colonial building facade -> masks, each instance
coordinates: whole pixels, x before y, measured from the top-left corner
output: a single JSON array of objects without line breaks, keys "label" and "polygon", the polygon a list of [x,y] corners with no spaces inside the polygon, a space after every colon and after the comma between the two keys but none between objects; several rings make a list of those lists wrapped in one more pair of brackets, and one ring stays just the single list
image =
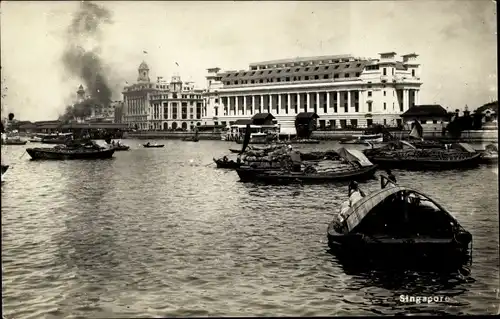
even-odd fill
[{"label": "colonial building facade", "polygon": [[396,61],[396,52],[380,53],[379,59],[356,58],[350,55],[326,56],[269,61],[250,64],[249,70],[220,72],[219,68],[208,69],[206,98],[207,108],[204,124],[229,124],[239,119],[249,118],[256,113],[266,112],[274,115],[283,130],[292,130],[294,126],[295,116],[302,112],[314,112],[319,114],[319,128],[333,127],[337,128],[349,126],[365,127],[377,123],[395,126],[402,123],[400,115],[413,105],[419,104],[420,76],[420,66],[417,60],[418,55],[412,54],[402,55],[402,61]]},{"label": "colonial building facade", "polygon": [[203,91],[195,88],[193,82],[183,82],[179,75],[174,75],[169,83],[162,80],[162,77],[158,77],[156,83],[151,82],[149,76],[149,66],[144,62],[139,66],[137,83],[126,87],[123,92],[124,99],[123,103],[123,121],[133,128],[144,130],[153,130],[182,129],[189,130],[197,126],[201,125],[201,121],[204,101],[202,95]]},{"label": "colonial building facade", "polygon": [[182,82],[180,76],[173,76],[169,85],[169,90],[166,92],[158,92],[158,94],[152,95],[150,100],[151,106],[151,111],[149,119],[151,125],[151,129],[160,130],[176,129],[193,130],[195,126],[200,126],[204,108],[204,102],[202,94],[204,90],[196,89],[193,82]]}]

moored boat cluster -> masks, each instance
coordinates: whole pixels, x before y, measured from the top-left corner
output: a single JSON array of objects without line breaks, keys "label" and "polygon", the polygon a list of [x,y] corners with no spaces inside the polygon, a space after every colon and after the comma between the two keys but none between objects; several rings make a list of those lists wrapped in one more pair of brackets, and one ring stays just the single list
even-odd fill
[{"label": "moored boat cluster", "polygon": [[[242,149],[230,149],[231,153],[238,153],[237,160],[229,160],[227,156],[214,160],[218,168],[234,169],[242,182],[250,182],[271,184],[308,183],[314,184],[343,182],[350,183],[347,199],[339,208],[338,213],[328,227],[327,234],[329,248],[341,258],[367,258],[388,261],[395,254],[417,263],[437,260],[462,264],[470,259],[472,247],[472,235],[460,225],[454,216],[428,195],[418,190],[398,184],[390,169],[429,170],[469,169],[483,164],[496,163],[499,154],[496,146],[488,146],[484,152],[475,151],[470,145],[464,143],[446,144],[421,140],[414,144],[403,141],[395,141],[361,151],[346,148],[317,152],[301,152],[293,149],[291,145],[276,144],[258,148],[249,146],[244,140]],[[380,190],[366,194],[356,183],[374,178],[377,169],[385,169],[389,177],[382,175]]]}]

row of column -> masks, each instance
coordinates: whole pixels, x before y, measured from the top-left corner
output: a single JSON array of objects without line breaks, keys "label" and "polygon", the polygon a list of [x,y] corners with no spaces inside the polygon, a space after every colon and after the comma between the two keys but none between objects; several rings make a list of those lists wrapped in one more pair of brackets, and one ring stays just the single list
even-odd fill
[{"label": "row of column", "polygon": [[305,93],[301,92],[297,93],[248,95],[227,97],[222,97],[222,103],[223,107],[228,107],[228,115],[251,115],[264,112],[279,114],[289,114],[292,108],[294,113],[307,112],[314,112],[319,114],[363,112],[362,107],[364,103],[363,96],[360,91],[336,91],[332,92],[309,92]]}]

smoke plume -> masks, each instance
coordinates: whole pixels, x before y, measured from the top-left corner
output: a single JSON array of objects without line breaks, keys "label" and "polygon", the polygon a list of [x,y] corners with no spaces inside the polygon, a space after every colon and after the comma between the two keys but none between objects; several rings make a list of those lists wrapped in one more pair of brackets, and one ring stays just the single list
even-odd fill
[{"label": "smoke plume", "polygon": [[[111,13],[105,8],[90,2],[82,1],[78,10],[74,15],[73,19],[66,32],[66,42],[67,44],[62,57],[62,63],[71,76],[80,78],[84,83],[86,94],[91,96],[92,103],[103,106],[107,106],[111,102],[112,92],[109,82],[108,74],[110,73],[100,56],[100,33],[102,25],[112,23],[111,18]],[[67,108],[66,113],[70,110]]]}]

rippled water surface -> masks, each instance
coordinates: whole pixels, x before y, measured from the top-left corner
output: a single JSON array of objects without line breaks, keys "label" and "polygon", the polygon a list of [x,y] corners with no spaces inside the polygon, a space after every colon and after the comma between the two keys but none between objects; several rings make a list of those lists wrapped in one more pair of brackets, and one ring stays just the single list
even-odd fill
[{"label": "rippled water surface", "polygon": [[[201,141],[197,143],[166,141],[164,149],[145,149],[136,140],[124,140],[132,149],[127,152],[117,152],[112,160],[93,161],[33,162],[22,152],[26,146],[5,146],[2,150],[2,161],[12,165],[1,188],[2,222],[2,280],[3,314],[10,318],[172,316],[321,315],[325,316],[416,313],[493,314],[498,312],[499,265],[498,168],[486,166],[464,172],[413,173],[401,171],[394,172],[401,184],[411,185],[429,194],[449,209],[474,236],[474,256],[469,275],[458,272],[445,274],[408,272],[394,273],[380,271],[358,272],[345,268],[328,252],[326,228],[339,204],[346,196],[347,186],[322,185],[273,187],[239,183],[235,171],[216,170],[211,164],[212,157],[226,154],[232,144],[219,141]],[[450,296],[451,302],[436,304],[405,304],[398,301],[401,294]],[[380,186],[377,180],[362,186],[373,191]],[[334,142],[308,148],[336,148]]]}]

